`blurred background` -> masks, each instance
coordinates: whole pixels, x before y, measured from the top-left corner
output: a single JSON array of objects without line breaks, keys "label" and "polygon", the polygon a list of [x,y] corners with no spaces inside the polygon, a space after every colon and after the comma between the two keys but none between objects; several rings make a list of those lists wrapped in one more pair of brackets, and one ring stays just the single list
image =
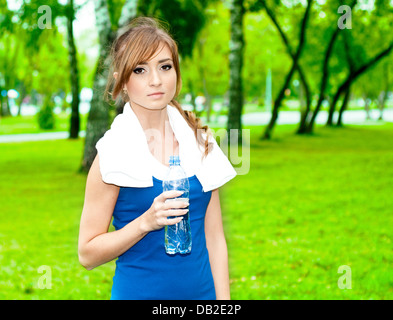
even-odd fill
[{"label": "blurred background", "polygon": [[193,110],[213,131],[238,129],[237,142],[231,141],[229,158],[240,174],[221,189],[222,210],[229,251],[231,292],[232,299],[393,299],[392,251],[393,203],[393,0],[300,0],[64,0],[36,1],[0,0],[0,299],[109,299],[114,269],[114,261],[88,272],[79,265],[77,251],[79,221],[83,204],[86,175],[95,156],[95,144],[108,128],[122,106],[106,103],[103,98],[108,72],[108,49],[119,31],[135,16],[151,16],[166,22],[179,47],[183,87],[178,99],[185,110]]}]

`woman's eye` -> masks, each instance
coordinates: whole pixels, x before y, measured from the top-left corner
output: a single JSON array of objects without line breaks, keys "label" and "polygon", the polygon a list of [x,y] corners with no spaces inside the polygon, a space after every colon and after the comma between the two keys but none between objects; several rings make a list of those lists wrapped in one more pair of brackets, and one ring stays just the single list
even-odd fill
[{"label": "woman's eye", "polygon": [[144,73],[144,69],[142,68],[137,68],[132,71],[136,74],[140,74]]},{"label": "woman's eye", "polygon": [[171,65],[165,65],[161,67],[166,71],[170,70],[172,67]]}]

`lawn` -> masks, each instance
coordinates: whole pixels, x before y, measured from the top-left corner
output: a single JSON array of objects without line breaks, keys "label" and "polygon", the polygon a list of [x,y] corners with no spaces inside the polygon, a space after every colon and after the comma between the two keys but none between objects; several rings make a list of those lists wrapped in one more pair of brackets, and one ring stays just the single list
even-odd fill
[{"label": "lawn", "polygon": [[[230,258],[231,293],[233,299],[393,299],[393,274],[390,269],[393,264],[392,237],[393,123],[377,126],[349,126],[343,129],[317,128],[315,135],[303,137],[293,135],[294,126],[278,126],[272,141],[258,141],[262,128],[251,127],[250,172],[246,175],[240,175],[221,189],[221,200]],[[0,222],[0,299],[109,299],[114,261],[88,272],[79,265],[77,254],[77,241],[80,215],[83,203],[86,176],[77,172],[84,143],[81,139],[77,141],[64,140],[6,144],[0,144],[0,191],[1,197]],[[351,270],[351,289],[340,289],[337,282],[343,274],[337,273],[339,266],[349,266]],[[51,271],[51,289],[39,289],[40,278],[49,274],[39,273],[43,265]]]},{"label": "lawn", "polygon": [[[70,114],[64,112],[55,115],[55,128],[52,130],[46,130],[40,129],[39,124],[38,126],[37,116],[20,116],[8,117],[0,118],[0,135],[17,134],[35,133],[48,132],[65,131],[69,131],[70,121]],[[81,130],[85,130],[87,119],[87,114],[83,114],[85,115],[80,115],[80,124]]]}]

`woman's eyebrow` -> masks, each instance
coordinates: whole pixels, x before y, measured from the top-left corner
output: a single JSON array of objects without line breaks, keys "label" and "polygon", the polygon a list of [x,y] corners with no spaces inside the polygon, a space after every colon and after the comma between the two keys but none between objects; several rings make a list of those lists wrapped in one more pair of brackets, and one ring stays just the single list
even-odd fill
[{"label": "woman's eyebrow", "polygon": [[[162,63],[168,61],[172,61],[172,59],[168,58],[164,58],[166,59],[159,60],[158,63]],[[145,62],[141,62],[140,65],[146,65],[149,63]]]}]

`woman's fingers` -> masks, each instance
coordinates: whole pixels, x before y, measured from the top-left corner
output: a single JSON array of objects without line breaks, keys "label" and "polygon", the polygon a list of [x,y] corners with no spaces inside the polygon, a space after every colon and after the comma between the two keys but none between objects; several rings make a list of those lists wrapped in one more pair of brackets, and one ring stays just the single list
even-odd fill
[{"label": "woman's fingers", "polygon": [[189,199],[179,197],[185,192],[181,191],[165,191],[159,195],[155,198],[151,207],[147,212],[146,219],[151,230],[155,230],[161,228],[166,225],[173,225],[180,222],[188,211]]},{"label": "woman's fingers", "polygon": [[177,218],[169,219],[165,219],[164,224],[165,225],[174,225],[178,223],[182,220],[183,220],[183,217],[175,217]]},{"label": "woman's fingers", "polygon": [[170,199],[165,202],[162,208],[162,210],[175,209],[181,209],[186,208],[189,206],[188,199],[176,198],[178,199]]},{"label": "woman's fingers", "polygon": [[168,199],[173,198],[174,198],[178,197],[184,193],[185,192],[181,191],[171,190],[172,191],[167,191],[163,192],[157,197],[156,198],[157,201],[164,202]]},{"label": "woman's fingers", "polygon": [[190,210],[186,209],[171,209],[163,211],[165,217],[171,217],[175,216],[176,217],[182,215],[184,215]]}]

